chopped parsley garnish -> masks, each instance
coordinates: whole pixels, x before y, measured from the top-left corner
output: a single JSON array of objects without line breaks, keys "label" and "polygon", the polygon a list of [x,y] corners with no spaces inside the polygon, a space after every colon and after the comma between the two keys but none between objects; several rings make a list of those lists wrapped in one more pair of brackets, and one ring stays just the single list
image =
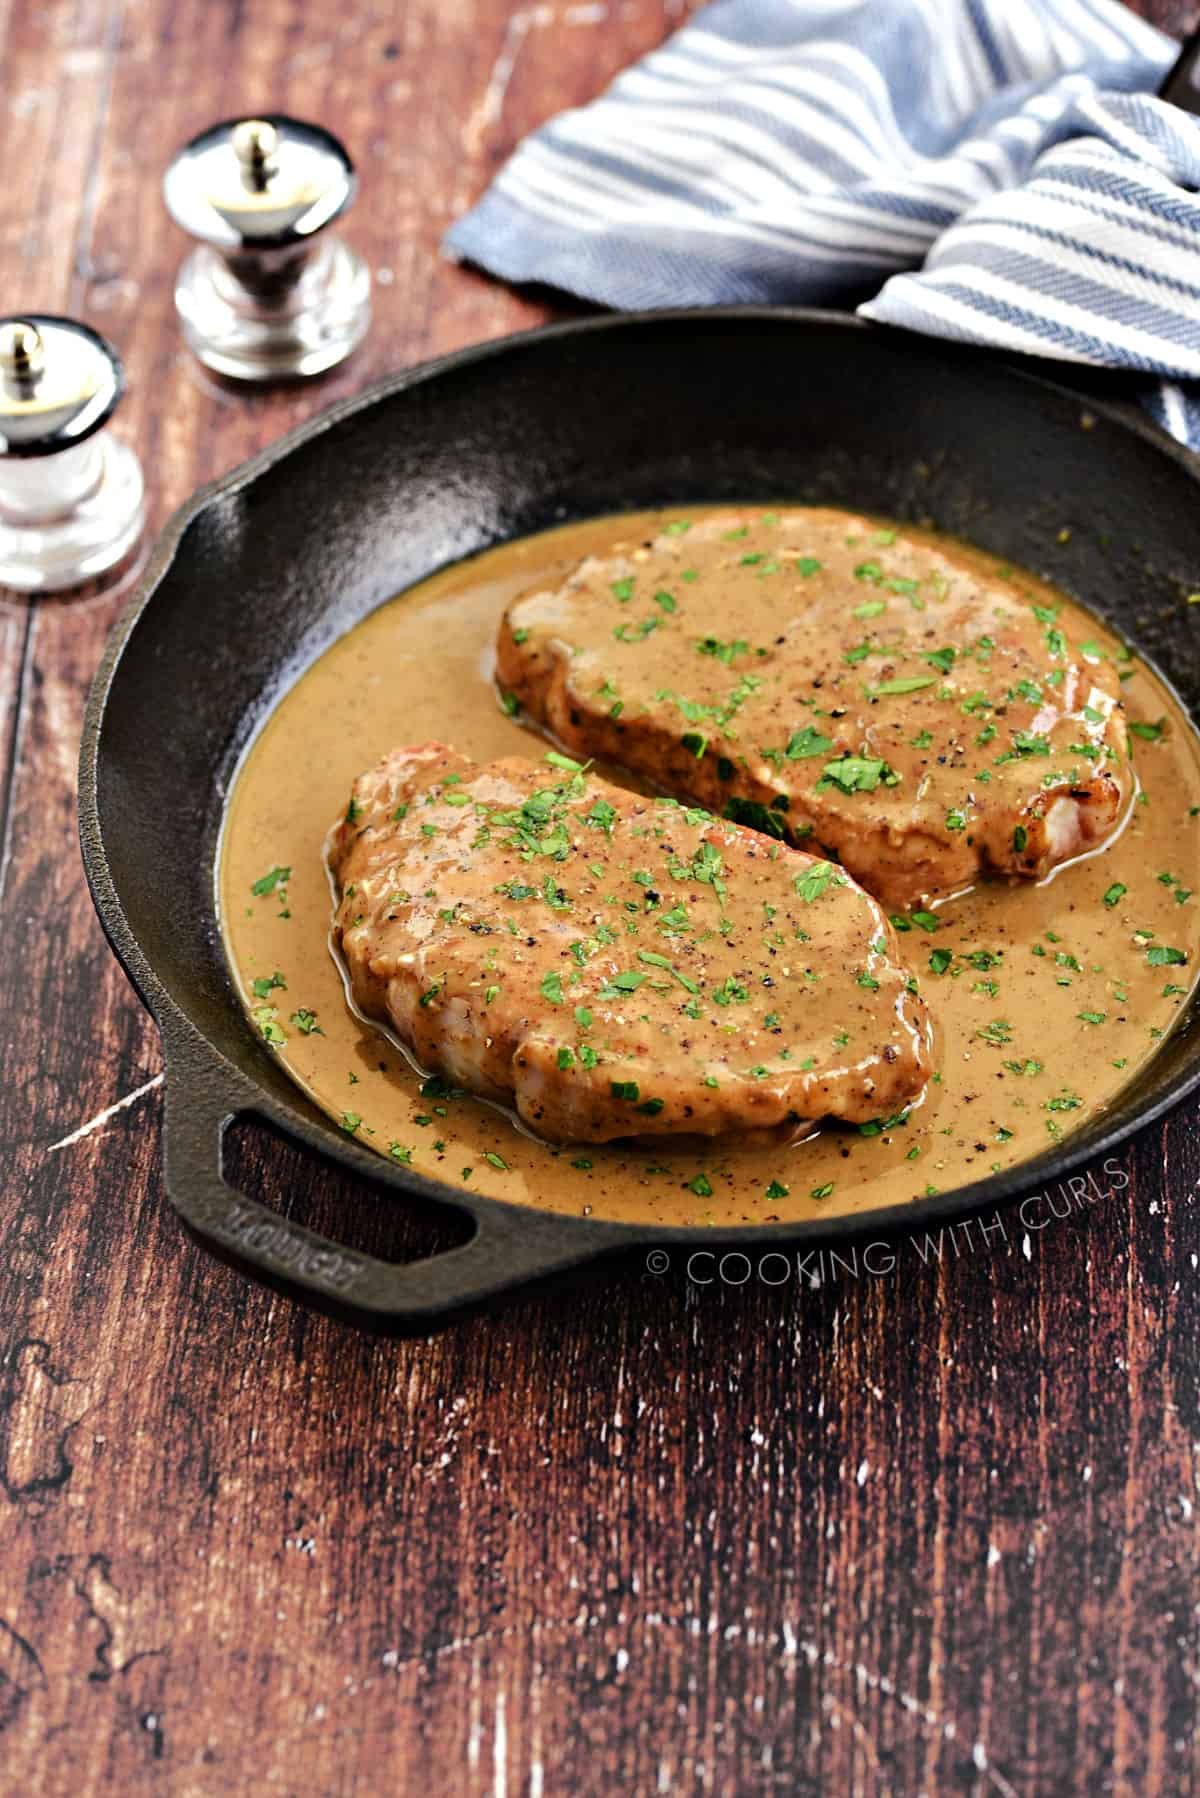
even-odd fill
[{"label": "chopped parsley garnish", "polygon": [[817,783],[817,790],[834,783],[845,793],[874,791],[881,783],[890,787],[899,783],[900,776],[885,760],[859,756],[847,756],[824,765],[822,781]]},{"label": "chopped parsley garnish", "polygon": [[1013,732],[1013,747],[997,758],[997,765],[1023,756],[1049,756],[1051,748],[1048,738],[1040,734],[1018,730]]},{"label": "chopped parsley garnish", "polygon": [[814,903],[827,889],[831,884],[841,886],[847,885],[846,877],[829,861],[818,861],[805,874],[796,877],[794,883],[796,891],[801,900],[808,904]]},{"label": "chopped parsley garnish", "polygon": [[277,1014],[274,1007],[262,1006],[254,1008],[252,1015],[264,1040],[273,1047],[284,1045],[287,1041],[286,1037],[276,1021]]},{"label": "chopped parsley garnish", "polygon": [[918,691],[935,684],[934,676],[913,676],[891,679],[878,683],[869,690],[872,695],[881,697],[904,695]]},{"label": "chopped parsley garnish", "polygon": [[715,658],[728,667],[739,656],[749,653],[749,644],[744,640],[740,639],[724,642],[714,636],[707,636],[697,641],[696,648],[700,654]]},{"label": "chopped parsley garnish", "polygon": [[785,757],[789,760],[809,759],[826,753],[833,748],[833,740],[825,736],[813,726],[807,724],[803,729],[792,733],[784,753]]},{"label": "chopped parsley garnish", "polygon": [[728,976],[712,993],[713,1002],[722,1006],[747,1002],[750,996],[748,988],[732,976]]},{"label": "chopped parsley garnish", "polygon": [[645,963],[665,970],[689,992],[696,993],[700,991],[699,985],[688,976],[684,974],[673,965],[668,958],[652,951],[638,951],[638,959]]},{"label": "chopped parsley garnish", "polygon": [[595,797],[589,811],[584,817],[583,822],[591,827],[603,830],[607,835],[611,835],[617,814],[611,804],[599,797]]},{"label": "chopped parsley garnish", "polygon": [[626,971],[617,974],[601,987],[598,996],[601,1000],[613,1001],[622,999],[637,990],[647,977],[643,974],[632,971]]},{"label": "chopped parsley garnish", "polygon": [[275,866],[268,873],[252,883],[250,891],[256,896],[265,896],[290,881],[292,871],[290,867]]},{"label": "chopped parsley garnish", "polygon": [[731,795],[723,811],[723,817],[730,821],[753,829],[778,840],[785,840],[786,832],[784,822],[777,811],[769,809],[758,802]]},{"label": "chopped parsley garnish", "polygon": [[869,1137],[878,1135],[907,1123],[909,1112],[907,1108],[897,1113],[884,1119],[870,1120],[857,1126],[860,1135]]},{"label": "chopped parsley garnish", "polygon": [[635,624],[624,623],[615,628],[613,634],[616,640],[629,643],[643,642],[658,627],[659,619],[655,614]]}]

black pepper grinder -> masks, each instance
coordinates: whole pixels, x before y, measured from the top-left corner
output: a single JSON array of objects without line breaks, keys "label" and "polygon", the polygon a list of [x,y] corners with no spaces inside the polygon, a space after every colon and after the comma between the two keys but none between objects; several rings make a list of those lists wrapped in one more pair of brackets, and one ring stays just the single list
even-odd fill
[{"label": "black pepper grinder", "polygon": [[133,548],[143,529],[144,477],[136,454],[105,429],[124,392],[124,375],[117,352],[102,336],[74,320],[53,315],[28,313],[0,319],[0,584],[24,591],[58,591],[83,583],[118,565]]},{"label": "black pepper grinder", "polygon": [[204,365],[225,376],[249,382],[320,374],[343,360],[362,341],[370,323],[370,273],[364,259],[329,228],[348,209],[358,188],[353,165],[342,143],[321,127],[275,113],[217,124],[186,143],[169,164],[164,181],[164,199],[173,220],[199,242],[180,268],[174,298],[187,343]]}]

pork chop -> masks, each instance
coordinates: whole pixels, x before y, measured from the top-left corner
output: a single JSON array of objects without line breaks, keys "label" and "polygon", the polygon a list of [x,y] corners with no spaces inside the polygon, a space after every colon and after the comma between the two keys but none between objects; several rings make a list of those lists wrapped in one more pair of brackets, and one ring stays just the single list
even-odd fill
[{"label": "pork chop", "polygon": [[512,1104],[532,1129],[553,1141],[776,1130],[828,1116],[862,1123],[901,1111],[919,1096],[931,1072],[929,1018],[882,910],[838,867],[693,808],[624,791],[552,753],[549,766],[515,758],[479,766],[440,744],[395,750],[355,782],[347,814],[331,834],[328,856],[340,891],[334,929],[360,1012],[388,1023],[424,1069],[491,1100]]},{"label": "pork chop", "polygon": [[891,907],[921,904],[969,886],[982,873],[1035,879],[1107,838],[1122,815],[1132,789],[1118,672],[1096,644],[1067,638],[1052,604],[1037,603],[998,576],[984,577],[934,544],[837,512],[804,509],[775,513],[723,512],[584,561],[556,590],[530,593],[509,605],[498,635],[498,678],[505,693],[569,750],[635,770],[664,790],[790,842],[821,849]]}]

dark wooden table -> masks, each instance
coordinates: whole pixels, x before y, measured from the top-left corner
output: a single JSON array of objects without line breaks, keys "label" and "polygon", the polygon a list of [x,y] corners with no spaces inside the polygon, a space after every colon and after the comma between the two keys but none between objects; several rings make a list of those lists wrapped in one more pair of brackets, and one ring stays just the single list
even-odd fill
[{"label": "dark wooden table", "polygon": [[[0,1109],[5,1176],[0,1267],[0,1788],[13,1794],[440,1793],[1167,1793],[1197,1788],[1199,1343],[1198,1107],[1181,1109],[1120,1157],[1124,1187],[1105,1199],[943,1240],[941,1257],[901,1243],[893,1269],[812,1288],[689,1284],[680,1265],[656,1280],[632,1262],[416,1341],[375,1343],[248,1285],[187,1241],[162,1201],[157,1037],[103,943],[84,888],[75,839],[75,762],[84,695],[120,595],[32,603],[1,594]],[[585,97],[682,19],[692,0],[507,1],[0,0],[0,304],[75,313],[112,335],[127,359],[131,391],[119,425],[145,456],[155,525],[193,488],[371,377],[434,353],[540,321],[545,309],[438,259],[437,238],[524,131]],[[263,106],[262,100],[337,128],[360,159],[364,189],[350,231],[377,271],[376,324],[364,353],[317,387],[245,397],[220,390],[182,352],[170,298],[181,243],[162,214],[158,176],[170,150],[211,119]],[[252,1137],[238,1147],[240,1177],[305,1207],[319,1222],[424,1250],[437,1226],[389,1213],[279,1144]],[[1144,12],[1178,28],[1191,8],[1147,0]]]}]

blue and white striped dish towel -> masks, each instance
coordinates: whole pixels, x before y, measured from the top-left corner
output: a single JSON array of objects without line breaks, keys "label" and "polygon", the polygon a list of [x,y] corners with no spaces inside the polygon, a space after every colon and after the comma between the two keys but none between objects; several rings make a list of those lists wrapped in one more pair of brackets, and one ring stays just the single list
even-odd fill
[{"label": "blue and white striped dish towel", "polygon": [[520,146],[479,203],[448,232],[445,250],[508,280],[544,282],[616,308],[755,302],[856,305],[865,317],[948,338],[1146,374],[1146,405],[1176,437],[1199,449],[1200,327],[1200,130],[1200,121],[1153,97],[1176,52],[1172,41],[1113,0],[716,0],[588,106],[557,116]]}]

